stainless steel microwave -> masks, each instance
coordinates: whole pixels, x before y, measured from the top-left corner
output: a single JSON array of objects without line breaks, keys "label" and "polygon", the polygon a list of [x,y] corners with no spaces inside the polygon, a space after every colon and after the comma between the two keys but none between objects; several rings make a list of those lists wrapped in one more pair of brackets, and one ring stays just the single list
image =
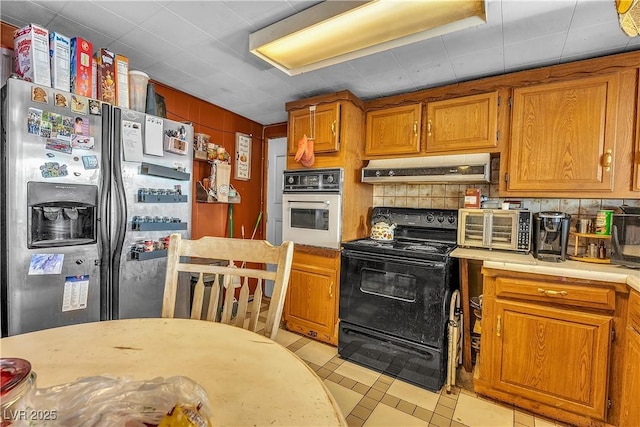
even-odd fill
[{"label": "stainless steel microwave", "polygon": [[532,213],[527,210],[476,209],[459,209],[458,220],[458,229],[457,244],[462,247],[496,249],[527,253],[531,252],[532,236]]},{"label": "stainless steel microwave", "polygon": [[640,207],[620,206],[622,213],[614,213],[612,217],[611,234],[611,263],[636,268],[640,268]]}]

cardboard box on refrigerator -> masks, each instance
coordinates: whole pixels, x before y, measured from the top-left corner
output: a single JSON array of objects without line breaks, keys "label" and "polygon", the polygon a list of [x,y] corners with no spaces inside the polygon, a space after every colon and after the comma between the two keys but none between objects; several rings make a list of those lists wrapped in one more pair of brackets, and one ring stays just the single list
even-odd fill
[{"label": "cardboard box on refrigerator", "polygon": [[129,62],[128,58],[120,54],[116,54],[115,62],[116,80],[116,106],[129,109]]},{"label": "cardboard box on refrigerator", "polygon": [[70,92],[70,59],[71,41],[69,37],[55,32],[50,32],[49,37],[49,46],[52,88],[60,90],[67,92]]},{"label": "cardboard box on refrigerator", "polygon": [[49,57],[49,31],[45,28],[39,26],[35,24],[30,24],[14,32],[14,71],[23,79],[37,84],[50,87],[51,85],[51,73]]},{"label": "cardboard box on refrigerator", "polygon": [[92,44],[88,41],[79,37],[75,37],[71,39],[71,64],[70,68],[71,78],[71,92],[80,95],[88,97],[92,97],[92,63],[93,59],[92,54],[93,48]]},{"label": "cardboard box on refrigerator", "polygon": [[97,75],[97,99],[112,105],[116,105],[116,65],[115,63],[116,57],[115,53],[106,48],[102,48],[96,51],[94,60],[96,61]]}]

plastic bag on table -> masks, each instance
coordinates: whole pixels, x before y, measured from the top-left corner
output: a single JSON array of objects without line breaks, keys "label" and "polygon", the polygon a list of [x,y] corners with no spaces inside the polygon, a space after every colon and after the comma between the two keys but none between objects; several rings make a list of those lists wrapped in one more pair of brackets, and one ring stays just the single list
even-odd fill
[{"label": "plastic bag on table", "polygon": [[15,420],[12,426],[30,426],[45,425],[101,427],[145,427],[158,425],[164,416],[178,404],[191,405],[195,408],[199,407],[199,414],[212,426],[211,411],[206,392],[200,385],[186,377],[178,376],[167,378],[159,377],[151,380],[135,381],[129,378],[100,376],[81,378],[73,382],[42,389],[35,389],[23,397],[19,404],[14,410],[26,414],[41,412],[50,414],[49,420]]}]

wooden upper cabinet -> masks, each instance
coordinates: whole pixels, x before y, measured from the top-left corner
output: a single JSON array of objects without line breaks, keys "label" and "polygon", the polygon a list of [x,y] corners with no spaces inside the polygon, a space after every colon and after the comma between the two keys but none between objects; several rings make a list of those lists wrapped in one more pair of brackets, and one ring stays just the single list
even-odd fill
[{"label": "wooden upper cabinet", "polygon": [[407,154],[418,154],[420,150],[420,133],[421,125],[422,103],[414,104],[367,112],[366,121],[365,156],[383,156]]},{"label": "wooden upper cabinet", "polygon": [[513,91],[511,135],[511,151],[508,163],[508,173],[507,190],[540,191],[551,193],[578,191],[604,191],[609,192],[613,190],[613,160],[615,156],[616,125],[619,94],[619,74],[610,74],[596,77],[518,88]]},{"label": "wooden upper cabinet", "polygon": [[340,101],[328,104],[314,105],[308,107],[289,111],[288,149],[288,154],[295,154],[298,149],[298,142],[305,134],[309,139],[314,138],[314,153],[326,153],[337,152],[340,147],[340,114],[341,106]]},{"label": "wooden upper cabinet", "polygon": [[427,103],[427,107],[426,152],[453,152],[463,150],[491,149],[497,146],[498,101],[498,91],[468,96]]}]

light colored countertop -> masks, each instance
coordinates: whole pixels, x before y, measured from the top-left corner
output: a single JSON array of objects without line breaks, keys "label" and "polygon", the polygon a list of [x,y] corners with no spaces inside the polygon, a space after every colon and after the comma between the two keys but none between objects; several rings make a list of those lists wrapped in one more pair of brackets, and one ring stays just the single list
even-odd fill
[{"label": "light colored countertop", "polygon": [[185,376],[197,382],[206,390],[213,415],[213,424],[219,426],[347,426],[336,402],[320,378],[297,356],[279,344],[261,335],[236,327],[212,322],[184,319],[155,318],[151,319],[131,319],[88,323],[50,329],[0,339],[0,352],[2,357],[15,357],[29,360],[37,376],[37,388],[43,388],[75,381],[80,377],[104,375],[144,380],[160,377]]},{"label": "light colored countertop", "polygon": [[636,270],[614,265],[590,263],[570,260],[562,262],[551,262],[538,260],[530,254],[526,255],[514,252],[496,250],[480,249],[457,248],[451,253],[452,257],[484,261],[483,265],[490,268],[560,276],[585,279],[599,280],[618,283],[625,283],[640,293],[640,270]]}]

